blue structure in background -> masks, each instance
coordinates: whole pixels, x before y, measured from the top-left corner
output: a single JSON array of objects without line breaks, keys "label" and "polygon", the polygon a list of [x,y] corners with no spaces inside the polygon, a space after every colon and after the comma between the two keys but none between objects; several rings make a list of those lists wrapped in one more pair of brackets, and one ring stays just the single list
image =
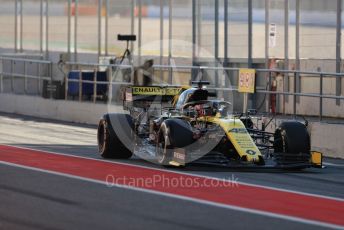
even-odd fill
[{"label": "blue structure in background", "polygon": [[[94,83],[88,83],[83,82],[82,85],[82,94],[85,95],[89,96],[93,95],[94,91]],[[94,78],[94,72],[84,71],[82,71],[82,80],[85,81],[91,81],[93,82]]]},{"label": "blue structure in background", "polygon": [[79,80],[79,75],[80,71],[70,71],[68,75],[68,95],[75,96],[79,94],[79,84],[78,82],[70,81],[71,80]]},{"label": "blue structure in background", "polygon": [[[97,84],[97,95],[106,95],[107,91],[107,84]],[[107,72],[103,71],[101,72],[97,72],[97,82],[106,82],[108,81],[107,76]]]},{"label": "blue structure in background", "polygon": [[[94,93],[94,72],[92,71],[81,71],[81,76],[83,81],[92,81],[92,83],[84,82],[82,84],[82,95],[88,96],[92,96]],[[70,71],[68,75],[68,95],[73,96],[78,96],[79,94],[79,82],[80,71]],[[107,84],[97,84],[96,91],[97,91],[97,95],[106,95],[107,91]],[[97,75],[97,82],[107,83],[107,73],[105,72],[99,72],[98,70]],[[76,81],[69,81],[71,80],[78,80]]]}]

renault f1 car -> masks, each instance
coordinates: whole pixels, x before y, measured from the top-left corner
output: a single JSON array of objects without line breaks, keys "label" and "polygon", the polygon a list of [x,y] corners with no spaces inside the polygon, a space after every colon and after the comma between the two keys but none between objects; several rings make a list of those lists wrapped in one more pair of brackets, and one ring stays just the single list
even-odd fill
[{"label": "renault f1 car", "polygon": [[128,159],[134,154],[142,157],[142,151],[150,150],[151,159],[162,165],[169,166],[184,166],[191,163],[218,164],[234,167],[294,168],[322,167],[322,153],[310,151],[310,136],[307,130],[307,125],[298,121],[284,121],[272,132],[265,131],[264,123],[260,129],[254,124],[251,117],[247,115],[240,115],[232,113],[232,104],[223,100],[211,99],[214,94],[205,88],[208,82],[194,82],[197,86],[193,87],[159,86],[128,86],[123,92],[123,109],[129,113],[112,113],[106,114],[100,119],[97,137],[100,156],[107,158]]}]

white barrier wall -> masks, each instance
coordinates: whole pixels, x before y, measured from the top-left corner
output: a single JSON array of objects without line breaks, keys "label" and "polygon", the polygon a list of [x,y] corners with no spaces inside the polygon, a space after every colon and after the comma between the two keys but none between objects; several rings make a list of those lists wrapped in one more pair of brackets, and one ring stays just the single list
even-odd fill
[{"label": "white barrier wall", "polygon": [[309,126],[310,131],[311,135],[312,145],[312,149],[325,153],[328,156],[340,158],[344,158],[344,143],[343,139],[344,129],[344,124],[331,124],[316,122],[311,122]]},{"label": "white barrier wall", "polygon": [[112,106],[111,108],[104,104],[96,104],[84,102],[80,103],[75,101],[53,100],[46,99],[38,97],[20,95],[6,94],[0,94],[0,111],[2,112],[13,113],[32,116],[57,120],[74,122],[78,123],[93,124],[98,124],[100,117],[104,114],[108,112],[119,112],[123,111],[121,107]]}]

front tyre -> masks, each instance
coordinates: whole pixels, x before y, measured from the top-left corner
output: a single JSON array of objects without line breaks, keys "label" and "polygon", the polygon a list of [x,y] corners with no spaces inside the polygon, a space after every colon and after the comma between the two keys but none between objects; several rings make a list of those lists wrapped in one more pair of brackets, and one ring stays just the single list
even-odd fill
[{"label": "front tyre", "polygon": [[276,130],[274,136],[274,146],[275,158],[277,162],[281,165],[295,164],[306,165],[309,163],[310,157],[310,136],[305,125],[299,122],[293,121],[289,121],[287,122],[283,122]]}]

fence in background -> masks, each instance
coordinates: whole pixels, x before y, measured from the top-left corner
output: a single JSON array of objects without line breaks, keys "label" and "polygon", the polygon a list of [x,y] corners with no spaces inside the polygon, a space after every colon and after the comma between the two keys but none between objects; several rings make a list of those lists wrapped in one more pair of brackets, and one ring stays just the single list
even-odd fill
[{"label": "fence in background", "polygon": [[[46,91],[49,95],[44,97],[48,97],[52,98],[52,91],[56,90],[50,87],[54,87],[52,85],[52,69],[53,63],[50,61],[18,58],[1,57],[0,55],[0,93],[19,93],[33,95],[43,95],[43,87]],[[43,86],[44,82],[46,87]]]},{"label": "fence in background", "polygon": [[[288,71],[273,69],[256,69],[257,78],[259,76],[267,78],[267,86],[258,86],[256,90],[256,95],[265,95],[263,98],[263,103],[268,110],[271,108],[271,95],[279,97],[278,102],[283,109],[275,111],[276,113],[297,115],[300,114],[318,116],[321,121],[323,114],[324,100],[331,100],[334,105],[336,100],[344,100],[344,96],[337,96],[329,91],[325,92],[325,85],[331,84],[331,79],[335,81],[339,78],[343,78],[344,74],[320,72],[292,71]],[[108,65],[84,63],[72,62],[67,62],[64,67],[69,71],[64,82],[64,97],[59,99],[84,101],[96,103],[115,103],[121,101],[121,87],[131,85],[135,68],[130,65]],[[46,81],[53,87],[51,75],[51,69],[52,63],[48,61],[25,59],[10,58],[0,57],[0,66],[8,63],[11,71],[7,72],[0,68],[0,85],[1,92],[25,94],[28,94],[28,80],[35,80],[37,87],[37,91],[36,95],[42,95],[42,81]],[[226,99],[225,92],[230,92],[236,95],[226,98],[242,105],[242,99],[238,91],[238,84],[233,84],[233,79],[237,79],[240,68],[231,68],[200,66],[169,66],[155,65],[153,68],[153,83],[164,84],[182,85],[184,81],[191,82],[191,72],[196,71],[200,73],[207,71],[212,73],[216,72],[224,77],[222,83],[216,83],[212,82],[208,89],[223,93],[221,97]],[[317,102],[318,110],[317,114],[309,114],[302,112],[302,108],[297,108],[299,98],[317,98]],[[277,72],[291,83],[288,90],[283,90],[285,87],[276,91],[269,90],[272,83],[272,77]],[[312,89],[312,92],[296,91],[296,78],[300,78],[301,82],[311,79],[313,81],[318,81],[319,85],[318,89]],[[173,82],[168,82],[169,74],[171,70],[182,75],[177,81],[178,76],[174,76]],[[15,71],[14,66],[20,63],[25,66],[23,74]],[[132,80],[129,82],[124,79],[122,70],[128,70]],[[24,90],[21,92],[16,92],[14,86],[19,84],[23,85]],[[35,65],[39,74],[33,75],[29,73],[32,69],[32,65]],[[74,71],[77,77],[71,78],[70,75],[76,67],[83,69],[82,71]],[[48,87],[48,98],[53,98],[53,91],[57,90]],[[161,73],[165,74],[167,82],[157,82],[161,77]],[[99,101],[99,95],[101,87],[104,98]],[[106,73],[106,77],[99,80],[100,73]],[[87,79],[83,77],[83,71],[91,78]],[[77,92],[77,95],[71,95],[71,90],[69,87],[73,88],[73,92]],[[85,98],[86,91],[88,92],[89,98]],[[189,78],[185,79],[186,74]],[[313,102],[312,106],[316,107]],[[285,100],[288,96],[289,100]]]}]

